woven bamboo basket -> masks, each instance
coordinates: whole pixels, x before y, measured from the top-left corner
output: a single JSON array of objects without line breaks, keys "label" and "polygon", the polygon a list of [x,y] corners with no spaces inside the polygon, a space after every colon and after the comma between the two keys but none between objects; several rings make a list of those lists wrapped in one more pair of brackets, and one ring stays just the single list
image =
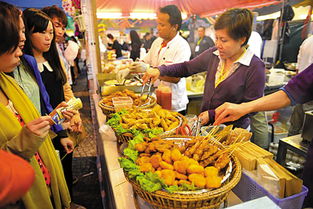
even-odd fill
[{"label": "woven bamboo basket", "polygon": [[[182,114],[178,113],[177,114],[179,118],[181,118],[182,121],[180,125],[177,127],[171,130],[162,133],[158,136],[165,138],[164,137],[170,136],[175,134],[177,128],[178,128],[184,124],[187,124],[188,121],[187,120]],[[121,144],[125,142],[126,143],[130,140],[132,140],[133,136],[128,133],[120,134],[120,135],[115,132],[115,134],[117,138],[117,142]],[[115,131],[114,128],[113,130]]]},{"label": "woven bamboo basket", "polygon": [[[115,111],[114,107],[104,105],[100,99],[100,102],[98,104],[99,106],[102,110],[103,114],[104,114],[109,118],[111,118],[111,114],[114,113],[115,113]],[[152,96],[150,96],[150,98],[151,100],[149,104],[140,106],[138,107],[144,109],[152,108],[156,103],[156,98]]]},{"label": "woven bamboo basket", "polygon": [[[231,155],[230,157],[232,162],[232,169],[231,174],[228,179],[224,182],[220,188],[200,193],[195,192],[191,192],[187,194],[169,193],[165,191],[161,190],[152,193],[144,190],[141,187],[135,180],[129,179],[127,173],[125,173],[125,177],[131,184],[135,193],[147,202],[157,209],[185,209],[189,208],[198,209],[218,209],[227,197],[232,188],[236,186],[240,180],[242,172],[241,165],[239,161],[235,156]],[[169,138],[183,138],[175,136]],[[186,138],[191,138],[189,137],[183,137]],[[217,144],[220,148],[221,146]]]}]

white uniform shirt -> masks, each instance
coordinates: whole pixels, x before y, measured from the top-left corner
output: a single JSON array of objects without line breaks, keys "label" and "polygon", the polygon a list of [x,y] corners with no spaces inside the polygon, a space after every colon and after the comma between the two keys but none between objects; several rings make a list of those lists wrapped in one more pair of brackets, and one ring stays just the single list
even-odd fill
[{"label": "white uniform shirt", "polygon": [[[161,65],[169,65],[186,61],[190,60],[191,52],[190,47],[187,41],[184,39],[177,33],[177,34],[171,41],[167,43],[167,46],[161,49],[161,45],[163,41],[163,39],[159,37],[153,43],[149,51],[143,60],[146,63],[150,64],[150,66],[157,67]],[[186,110],[187,105],[189,101],[188,100],[186,88],[186,82],[185,78],[181,78],[177,84],[165,82],[171,86],[172,92],[172,110],[179,111]]]},{"label": "white uniform shirt", "polygon": [[248,41],[248,43],[249,47],[248,47],[257,57],[261,58],[262,43],[263,41],[259,33],[254,31],[252,31],[251,35]]},{"label": "white uniform shirt", "polygon": [[305,69],[310,65],[313,63],[313,35],[311,35],[311,36],[304,40],[305,41],[301,44],[298,55],[297,67],[299,71],[299,73],[303,71]]}]

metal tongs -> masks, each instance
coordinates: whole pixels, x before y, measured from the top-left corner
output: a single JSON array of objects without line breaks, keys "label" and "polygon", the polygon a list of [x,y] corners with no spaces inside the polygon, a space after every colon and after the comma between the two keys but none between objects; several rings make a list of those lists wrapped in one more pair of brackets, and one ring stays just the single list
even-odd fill
[{"label": "metal tongs", "polygon": [[153,84],[152,85],[151,78],[149,81],[142,86],[141,92],[140,96],[144,96],[142,95],[147,94],[147,98],[152,95],[152,93],[151,88]]},{"label": "metal tongs", "polygon": [[192,132],[192,136],[198,136],[200,132],[201,124],[201,119],[199,116],[198,118],[195,123],[194,123],[192,127],[192,131],[190,132]]}]

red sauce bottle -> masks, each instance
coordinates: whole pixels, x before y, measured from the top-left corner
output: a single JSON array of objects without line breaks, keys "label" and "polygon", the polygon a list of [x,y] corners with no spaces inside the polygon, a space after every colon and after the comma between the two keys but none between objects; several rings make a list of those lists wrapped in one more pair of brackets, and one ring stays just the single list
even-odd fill
[{"label": "red sauce bottle", "polygon": [[161,89],[161,94],[162,108],[169,110],[173,109],[172,108],[172,94],[171,87],[167,86],[163,86]]}]

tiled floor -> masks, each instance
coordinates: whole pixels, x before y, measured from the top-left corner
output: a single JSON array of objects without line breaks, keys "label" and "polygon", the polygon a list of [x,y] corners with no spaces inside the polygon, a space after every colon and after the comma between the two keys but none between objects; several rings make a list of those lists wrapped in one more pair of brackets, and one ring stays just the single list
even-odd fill
[{"label": "tiled floor", "polygon": [[83,103],[83,107],[80,111],[81,116],[84,127],[87,133],[87,137],[81,142],[74,152],[73,165],[73,175],[74,179],[73,192],[73,202],[84,206],[88,209],[102,209],[102,199],[100,193],[100,188],[98,179],[98,175],[96,163],[96,140],[94,127],[92,122],[90,98],[89,95],[86,72],[82,72],[75,86],[73,86],[73,91],[76,97],[79,97]]}]

